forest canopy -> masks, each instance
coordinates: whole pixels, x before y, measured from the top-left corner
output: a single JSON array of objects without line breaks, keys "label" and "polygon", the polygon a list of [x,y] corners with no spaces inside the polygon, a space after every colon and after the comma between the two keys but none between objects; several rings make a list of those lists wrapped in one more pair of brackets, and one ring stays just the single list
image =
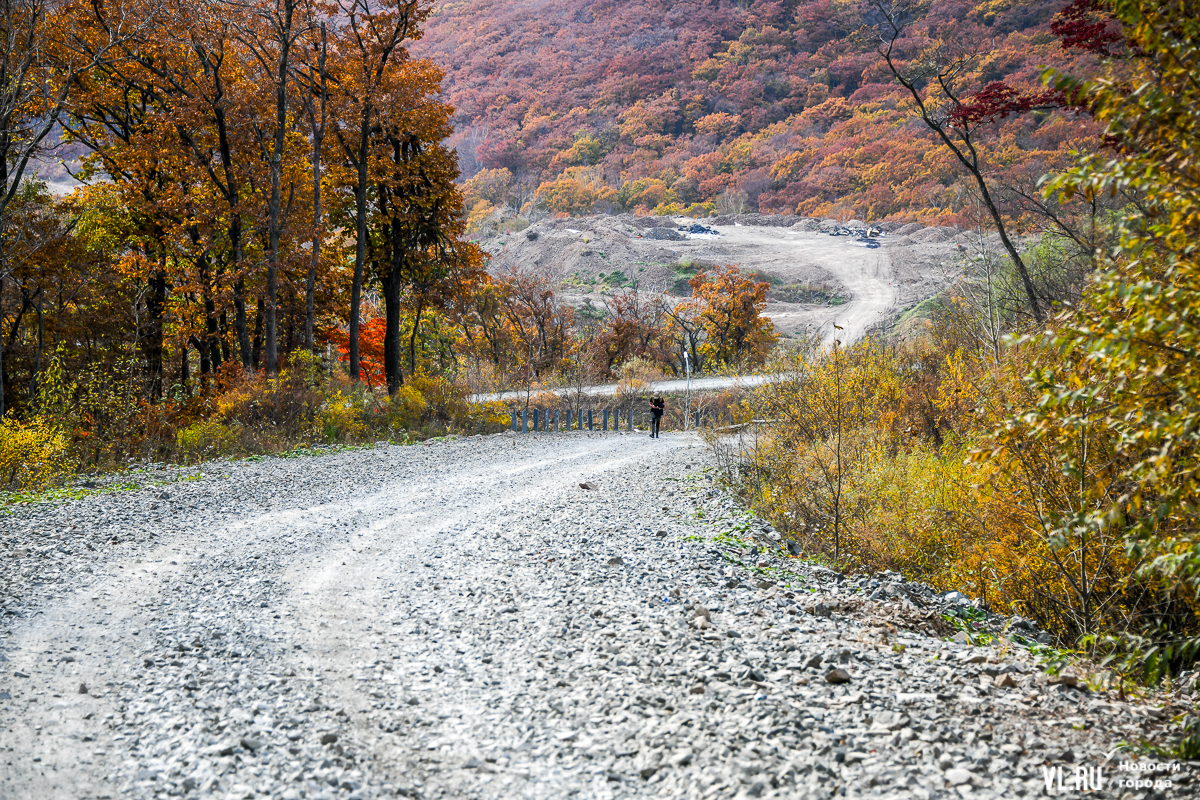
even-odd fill
[{"label": "forest canopy", "polygon": [[[878,57],[872,37],[863,33],[877,15],[871,4],[844,0],[703,0],[626,3],[571,0],[561,3],[485,1],[442,5],[428,21],[430,33],[413,50],[447,65],[446,94],[455,109],[453,142],[467,180],[487,171],[508,170],[513,188],[502,196],[468,191],[468,202],[481,218],[494,209],[518,214],[536,196],[550,211],[574,214],[620,210],[668,214],[754,211],[873,220],[957,221],[974,200],[968,182],[910,110],[910,99]],[[1017,93],[1043,90],[1039,75],[1046,66],[1086,72],[1095,54],[1080,48],[1065,49],[1052,28],[1061,4],[1030,0],[982,3],[940,0],[913,5],[915,24],[906,30],[902,47],[917,50],[937,41],[970,57],[954,80],[964,98],[998,82]],[[998,176],[1032,191],[1039,176],[1071,164],[1071,150],[1093,146],[1098,128],[1067,107],[999,118],[981,145]]]}]

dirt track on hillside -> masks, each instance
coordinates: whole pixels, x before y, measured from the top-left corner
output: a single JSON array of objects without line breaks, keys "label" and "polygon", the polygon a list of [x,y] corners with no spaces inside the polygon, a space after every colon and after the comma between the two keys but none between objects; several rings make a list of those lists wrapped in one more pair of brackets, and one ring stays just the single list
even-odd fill
[{"label": "dirt track on hillside", "polygon": [[856,341],[895,310],[899,295],[893,283],[893,253],[907,266],[903,246],[887,246],[871,249],[855,245],[850,237],[831,237],[825,234],[801,232],[785,228],[738,226],[724,229],[722,247],[743,266],[777,277],[785,283],[811,282],[824,280],[839,285],[849,302],[839,306],[774,303],[767,307],[767,314],[780,332],[787,334],[807,329],[820,334],[824,340],[838,339],[846,343]]},{"label": "dirt track on hillside", "polygon": [[814,229],[814,222],[796,226],[753,224],[712,224],[717,235],[690,236],[678,241],[650,238],[653,228],[693,224],[695,220],[606,216],[542,221],[526,231],[491,236],[480,241],[492,256],[493,272],[540,270],[574,302],[602,305],[606,297],[630,282],[612,283],[610,276],[617,272],[644,290],[680,295],[686,293],[686,270],[728,264],[771,277],[775,287],[797,284],[818,287],[846,301],[838,304],[788,303],[773,298],[765,311],[784,337],[806,331],[819,333],[828,341],[836,337],[847,343],[857,340],[871,327],[895,319],[898,314],[936,293],[952,279],[964,235],[955,229],[923,229],[911,235],[882,235],[879,249],[863,248],[853,237],[835,236]]}]

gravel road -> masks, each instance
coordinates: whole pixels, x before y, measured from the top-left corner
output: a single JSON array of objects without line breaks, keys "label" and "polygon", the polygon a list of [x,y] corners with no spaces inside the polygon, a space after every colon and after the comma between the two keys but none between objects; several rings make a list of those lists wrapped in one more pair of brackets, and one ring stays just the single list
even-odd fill
[{"label": "gravel road", "polygon": [[[562,435],[495,436],[286,459],[207,464],[201,473],[174,473],[169,484],[57,503],[17,506],[0,519],[0,798],[471,798],[1016,797],[1040,795],[1061,769],[1067,796],[1080,769],[1107,787],[1091,797],[1146,797],[1148,791],[1119,788],[1114,742],[1157,730],[1165,713],[1048,678],[1021,648],[974,647],[946,639],[945,599],[889,575],[854,581],[762,549],[774,534],[740,510],[714,481],[706,450],[693,437],[574,433]],[[1196,783],[1185,765],[1161,797],[1196,796]]]}]

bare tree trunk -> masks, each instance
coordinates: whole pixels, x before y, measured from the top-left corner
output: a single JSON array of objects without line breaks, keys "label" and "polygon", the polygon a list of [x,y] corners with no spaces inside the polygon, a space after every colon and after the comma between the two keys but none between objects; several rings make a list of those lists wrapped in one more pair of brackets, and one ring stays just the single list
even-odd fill
[{"label": "bare tree trunk", "polygon": [[44,291],[40,286],[37,291],[38,299],[36,308],[37,318],[37,326],[35,356],[33,367],[30,378],[29,395],[29,401],[31,405],[36,402],[38,390],[38,380],[42,366],[42,355],[44,343]]},{"label": "bare tree trunk", "polygon": [[277,291],[280,241],[282,232],[281,212],[282,194],[281,180],[283,155],[287,125],[289,67],[293,35],[293,21],[295,9],[295,0],[282,0],[282,13],[275,21],[279,53],[275,81],[276,116],[270,167],[271,187],[269,206],[269,248],[266,293],[266,338],[265,349],[266,371],[268,375],[275,375],[278,370],[277,337]]},{"label": "bare tree trunk", "polygon": [[410,375],[415,375],[416,371],[416,367],[415,363],[416,357],[416,346],[421,318],[423,311],[424,299],[423,296],[418,303],[415,311],[409,345],[410,357]]},{"label": "bare tree trunk", "polygon": [[186,396],[192,396],[192,391],[190,377],[190,345],[186,340],[182,347],[180,371],[180,383]]},{"label": "bare tree trunk", "polygon": [[386,383],[389,394],[393,396],[403,383],[402,355],[403,349],[400,336],[401,289],[402,281],[398,270],[394,264],[382,281],[385,309],[384,363]]},{"label": "bare tree trunk", "polygon": [[[965,164],[975,180],[1004,247],[1018,272],[1035,320],[1040,323],[1043,321],[1043,313],[1031,277],[1023,260],[1010,238],[1003,217],[988,188],[982,172],[977,165],[970,164],[960,157],[960,162]],[[974,153],[973,144],[970,151]]]},{"label": "bare tree trunk", "polygon": [[326,68],[327,56],[327,31],[325,23],[321,22],[319,26],[320,42],[317,53],[316,74],[310,76],[310,94],[304,104],[309,116],[312,139],[311,157],[313,170],[313,214],[310,262],[306,281],[305,298],[305,348],[312,352],[314,345],[315,289],[323,235],[322,180],[321,153],[327,125],[328,84]]},{"label": "bare tree trunk", "polygon": [[239,354],[244,370],[250,372],[254,370],[250,341],[246,308],[244,279],[239,278],[234,287],[235,325],[239,348]]},{"label": "bare tree trunk", "polygon": [[253,368],[256,372],[259,367],[262,353],[263,335],[264,303],[263,298],[260,296],[257,301],[255,322],[251,348]]},{"label": "bare tree trunk", "polygon": [[[884,29],[878,32],[880,42],[878,51],[892,75],[911,95],[921,120],[942,142],[971,175],[977,186],[1002,242],[1020,277],[1034,318],[1040,324],[1043,320],[1042,308],[1026,266],[1008,233],[1006,223],[988,187],[973,137],[974,131],[967,122],[957,125],[927,104],[918,83],[925,82],[931,87],[938,87],[946,102],[953,106],[962,105],[954,87],[955,76],[961,72],[962,65],[975,57],[962,57],[948,63],[922,62],[920,74],[906,72],[897,61],[895,54],[896,44],[909,24],[907,7],[877,1],[872,4],[883,18]],[[961,145],[955,142],[950,133],[957,135]]]},{"label": "bare tree trunk", "polygon": [[362,118],[357,159],[357,179],[355,191],[356,213],[356,246],[349,321],[349,374],[352,380],[356,382],[360,379],[360,363],[359,340],[361,294],[365,269],[367,240],[367,190],[368,168],[369,110],[364,109]]},{"label": "bare tree trunk", "polygon": [[[239,348],[240,359],[244,370],[248,373],[254,370],[251,354],[251,349],[245,301],[245,278],[239,277],[234,287],[235,325]],[[233,240],[234,262],[234,269],[240,273],[241,265],[243,258],[243,245],[241,221],[240,214],[235,213],[231,228],[231,236]]]},{"label": "bare tree trunk", "polygon": [[219,332],[218,317],[215,300],[210,287],[206,284],[203,291],[203,303],[205,311],[206,327],[202,352],[207,351],[208,359],[211,370],[214,374],[220,368],[222,361],[219,340]]},{"label": "bare tree trunk", "polygon": [[160,269],[150,277],[150,290],[147,297],[147,312],[148,318],[146,340],[144,347],[149,377],[149,395],[152,402],[161,401],[163,394],[163,338],[164,329],[163,320],[166,303],[166,290],[167,280],[165,272]]},{"label": "bare tree trunk", "polygon": [[211,368],[208,349],[204,341],[194,336],[192,336],[191,342],[198,352],[200,364],[200,390],[201,396],[206,396],[208,392]]},{"label": "bare tree trunk", "polygon": [[321,170],[318,152],[320,146],[314,146],[313,167],[314,179],[314,232],[311,242],[312,249],[305,287],[305,326],[304,335],[305,349],[311,352],[315,347],[314,334],[315,298],[316,279],[319,265],[321,243],[320,222],[322,214],[321,203]]}]

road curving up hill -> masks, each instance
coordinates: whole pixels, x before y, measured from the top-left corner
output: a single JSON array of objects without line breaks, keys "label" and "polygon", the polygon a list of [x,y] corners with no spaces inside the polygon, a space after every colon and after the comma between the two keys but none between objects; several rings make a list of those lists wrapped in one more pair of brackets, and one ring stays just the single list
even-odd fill
[{"label": "road curving up hill", "polygon": [[[1093,797],[1145,797],[1119,786],[1114,742],[1156,731],[1166,714],[1152,706],[1127,703],[1044,674],[1024,649],[958,644],[942,614],[967,602],[885,575],[858,582],[781,556],[771,527],[744,514],[713,480],[707,452],[694,437],[580,434],[487,437],[255,462],[213,463],[161,485],[60,503],[16,506],[3,518],[0,638],[0,799],[129,798],[624,798],[1033,797],[1061,772],[1069,788],[1078,768],[1107,781]],[[1185,766],[1164,797],[1197,796],[1195,779]]]}]

